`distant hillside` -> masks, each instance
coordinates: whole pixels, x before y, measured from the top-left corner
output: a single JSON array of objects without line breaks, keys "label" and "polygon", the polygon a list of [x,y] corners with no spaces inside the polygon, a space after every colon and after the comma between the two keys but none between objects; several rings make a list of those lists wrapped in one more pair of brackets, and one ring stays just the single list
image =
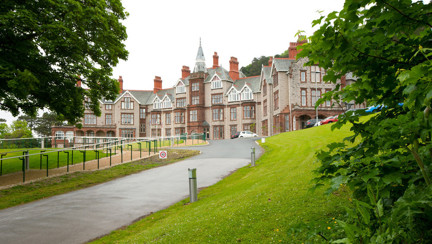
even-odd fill
[{"label": "distant hillside", "polygon": [[[247,76],[253,76],[260,75],[262,65],[268,65],[268,63],[270,56],[263,56],[259,57],[255,57],[252,61],[252,63],[248,65],[241,68],[240,70]],[[288,49],[281,54],[277,54],[273,56],[276,58],[284,58],[288,57]]]}]

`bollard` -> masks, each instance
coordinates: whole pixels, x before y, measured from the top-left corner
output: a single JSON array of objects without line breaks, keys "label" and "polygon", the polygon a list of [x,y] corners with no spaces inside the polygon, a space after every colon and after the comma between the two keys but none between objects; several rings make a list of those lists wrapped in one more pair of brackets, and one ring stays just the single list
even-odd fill
[{"label": "bollard", "polygon": [[253,147],[251,147],[251,166],[254,167],[255,165],[255,148]]},{"label": "bollard", "polygon": [[261,143],[265,143],[266,139],[264,137],[262,138],[261,139]]},{"label": "bollard", "polygon": [[196,172],[196,168],[192,168],[194,169],[188,169],[189,175],[189,183],[190,201],[191,203],[197,201],[197,183]]}]

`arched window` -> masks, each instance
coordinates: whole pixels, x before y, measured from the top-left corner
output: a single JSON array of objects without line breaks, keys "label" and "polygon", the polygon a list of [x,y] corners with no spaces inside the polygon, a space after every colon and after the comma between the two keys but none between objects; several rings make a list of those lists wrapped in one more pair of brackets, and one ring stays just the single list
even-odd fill
[{"label": "arched window", "polygon": [[69,142],[73,140],[74,136],[74,132],[72,131],[67,131],[66,134],[66,138]]}]

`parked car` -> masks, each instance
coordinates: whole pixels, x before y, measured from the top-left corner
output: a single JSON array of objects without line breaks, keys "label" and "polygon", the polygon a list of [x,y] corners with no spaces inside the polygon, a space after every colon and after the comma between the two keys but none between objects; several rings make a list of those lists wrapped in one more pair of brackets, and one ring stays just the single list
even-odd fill
[{"label": "parked car", "polygon": [[336,116],[332,116],[325,119],[321,121],[321,125],[327,124],[330,123],[337,122],[338,120],[338,115],[334,115]]},{"label": "parked car", "polygon": [[251,137],[257,137],[258,135],[250,131],[242,131],[240,132],[238,137],[240,138]]},{"label": "parked car", "polygon": [[322,120],[318,119],[309,119],[311,120],[307,120],[306,124],[306,128],[309,128],[315,126],[316,123]]},{"label": "parked car", "polygon": [[234,139],[239,137],[240,133],[241,132],[236,132],[235,134],[231,135],[231,139]]},{"label": "parked car", "polygon": [[368,107],[365,111],[367,113],[371,113],[381,111],[383,107],[383,105],[378,105],[376,106],[372,106]]}]

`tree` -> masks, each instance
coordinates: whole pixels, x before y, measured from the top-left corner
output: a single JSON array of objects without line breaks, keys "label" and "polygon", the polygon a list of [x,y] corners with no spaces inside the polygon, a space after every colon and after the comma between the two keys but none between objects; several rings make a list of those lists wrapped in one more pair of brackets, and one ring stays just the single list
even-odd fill
[{"label": "tree", "polygon": [[240,69],[246,76],[251,76],[260,75],[262,67],[262,65],[268,65],[269,59],[271,57],[262,56],[258,58],[254,58],[252,61],[252,63]]},{"label": "tree", "polygon": [[40,135],[41,136],[51,136],[51,135],[52,129],[51,131],[52,126],[57,125],[55,126],[60,126],[64,125],[63,121],[60,120],[54,113],[50,112],[46,112],[40,117],[38,117],[34,131]]},{"label": "tree", "polygon": [[5,123],[0,123],[0,138],[3,139],[7,137],[8,137],[9,133],[10,133],[10,129],[8,125]]},{"label": "tree", "polygon": [[338,86],[334,91],[325,94],[318,104],[330,99],[361,103],[365,101],[369,104],[385,106],[381,112],[367,119],[360,119],[359,115],[345,114],[332,128],[339,128],[344,124],[351,123],[353,135],[342,142],[328,145],[328,149],[316,154],[322,165],[316,170],[320,175],[317,179],[319,184],[330,181],[332,191],[347,186],[351,191],[352,204],[347,211],[347,219],[339,221],[346,234],[345,242],[358,243],[422,243],[432,239],[432,188],[431,184],[432,150],[432,117],[431,111],[432,88],[432,65],[431,61],[432,27],[432,5],[421,1],[412,2],[408,0],[346,0],[343,9],[339,12],[333,12],[314,21],[312,25],[320,25],[319,29],[311,36],[309,44],[304,44],[298,57],[308,57],[309,61],[306,65],[317,64],[327,70],[324,80],[334,83],[344,75],[351,71],[357,78],[357,82],[342,89]]},{"label": "tree", "polygon": [[[120,0],[66,1],[55,0],[51,1],[42,1],[4,0],[0,6],[0,63],[0,109],[9,111],[16,117],[20,110],[31,116],[35,116],[38,109],[45,108],[55,112],[74,125],[83,117],[84,108],[83,101],[84,97],[88,97],[92,100],[90,106],[96,115],[100,115],[100,109],[98,105],[98,98],[114,99],[119,90],[119,86],[115,79],[109,77],[112,73],[112,66],[116,65],[120,59],[126,59],[128,54],[122,42],[127,38],[126,28],[119,22],[127,17]],[[88,86],[88,90],[75,86],[78,80]]]},{"label": "tree", "polygon": [[32,134],[31,130],[28,126],[27,122],[22,120],[17,120],[13,122],[10,128],[10,132],[8,136],[6,137],[11,138],[32,138]]}]

